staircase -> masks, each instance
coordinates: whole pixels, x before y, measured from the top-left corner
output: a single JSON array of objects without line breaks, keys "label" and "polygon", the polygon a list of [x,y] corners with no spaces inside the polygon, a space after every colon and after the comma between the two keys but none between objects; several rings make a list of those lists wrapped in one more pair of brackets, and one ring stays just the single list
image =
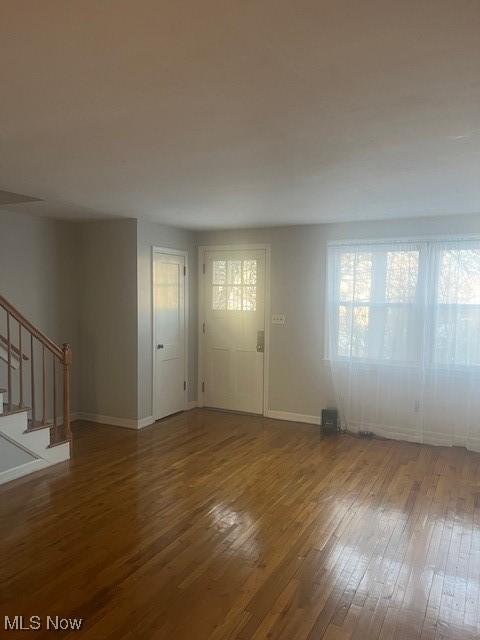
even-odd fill
[{"label": "staircase", "polygon": [[[71,361],[71,351],[69,345],[58,346],[30,322],[10,303],[0,294],[0,484],[44,467],[69,459],[71,439],[69,401],[69,376]],[[16,458],[22,463],[16,465]]]}]

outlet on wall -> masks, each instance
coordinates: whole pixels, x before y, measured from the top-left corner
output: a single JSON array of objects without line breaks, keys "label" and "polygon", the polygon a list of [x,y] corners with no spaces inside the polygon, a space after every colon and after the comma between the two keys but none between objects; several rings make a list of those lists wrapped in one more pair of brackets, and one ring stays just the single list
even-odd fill
[{"label": "outlet on wall", "polygon": [[285,325],[286,321],[286,318],[284,314],[272,314],[272,324],[283,325]]}]

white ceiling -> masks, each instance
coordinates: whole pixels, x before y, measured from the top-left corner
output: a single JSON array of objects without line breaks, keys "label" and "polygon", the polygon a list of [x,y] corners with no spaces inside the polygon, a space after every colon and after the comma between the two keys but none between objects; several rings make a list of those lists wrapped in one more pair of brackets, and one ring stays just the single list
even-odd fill
[{"label": "white ceiling", "polygon": [[0,9],[0,189],[40,198],[45,202],[16,205],[8,209],[67,218],[121,216],[146,218],[189,228],[230,227],[389,218],[480,212],[480,2],[476,0],[75,0],[2,1]]}]

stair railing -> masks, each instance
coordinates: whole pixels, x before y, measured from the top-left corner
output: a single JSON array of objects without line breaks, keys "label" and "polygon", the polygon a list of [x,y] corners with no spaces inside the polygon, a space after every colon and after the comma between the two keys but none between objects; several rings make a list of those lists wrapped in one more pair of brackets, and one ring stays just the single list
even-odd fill
[{"label": "stair railing", "polygon": [[[20,313],[13,305],[0,294],[0,306],[6,313],[6,336],[0,335],[0,348],[7,354],[5,359],[7,366],[7,411],[15,410],[13,402],[14,392],[13,379],[14,359],[18,367],[18,409],[25,409],[25,363],[29,361],[30,385],[30,407],[31,419],[28,424],[30,429],[45,427],[49,424],[47,389],[47,375],[48,357],[51,356],[52,386],[51,408],[52,412],[52,428],[50,432],[50,444],[53,445],[65,440],[71,440],[70,419],[70,368],[72,360],[71,350],[68,343],[64,343],[61,347],[49,338]],[[35,367],[35,347],[37,342],[41,347],[41,368],[40,372],[42,401],[41,406],[41,419],[38,420],[35,383],[38,372]],[[57,369],[60,365],[62,372],[63,400],[63,435],[59,437],[57,385]],[[24,332],[29,343],[29,354],[24,352]],[[17,325],[17,344],[14,345],[15,321]]]}]

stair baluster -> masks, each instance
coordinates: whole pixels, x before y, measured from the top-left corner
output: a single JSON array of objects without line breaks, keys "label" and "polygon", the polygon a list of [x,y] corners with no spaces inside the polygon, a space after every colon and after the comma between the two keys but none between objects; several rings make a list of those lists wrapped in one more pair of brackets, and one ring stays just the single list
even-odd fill
[{"label": "stair baluster", "polygon": [[10,322],[10,314],[7,310],[7,365],[8,369],[7,380],[8,406],[8,410],[11,411],[12,409],[12,397],[13,393],[12,386],[12,373],[11,350]]},{"label": "stair baluster", "polygon": [[19,407],[22,408],[24,407],[23,382],[23,361],[22,338],[22,327],[19,321],[18,323],[18,337],[19,347],[18,347],[20,355],[19,358]]},{"label": "stair baluster", "polygon": [[[30,360],[30,418],[28,430],[47,427],[50,419],[53,423],[50,430],[50,446],[71,440],[70,421],[70,409],[69,405],[70,393],[69,371],[72,360],[70,346],[66,343],[61,347],[57,345],[31,323],[7,301],[4,297],[0,295],[0,306],[6,312],[6,336],[0,335],[0,359],[7,364],[7,395],[6,406],[9,413],[24,408],[29,396],[25,393],[24,360]],[[37,345],[35,341],[39,342],[42,348],[41,357],[41,392],[42,398],[41,421],[37,420],[36,385],[39,381],[35,365],[36,358],[35,351]],[[51,419],[48,414],[48,408],[47,389],[50,385],[49,374],[47,379],[47,356],[49,351],[52,355],[52,393],[53,409]],[[18,408],[14,403],[17,397],[13,387],[13,372],[19,368],[18,387]],[[60,388],[57,384],[63,386],[63,425],[61,421],[58,404]],[[12,324],[12,319],[18,323],[18,346],[12,343],[12,332],[15,328]],[[30,338],[30,354],[23,354],[24,339],[23,330]],[[62,367],[62,377],[57,374],[58,362]]]},{"label": "stair baluster", "polygon": [[70,418],[69,402],[70,392],[70,386],[69,369],[71,362],[71,350],[68,343],[64,343],[62,348],[63,354],[63,420],[65,437],[71,441]]},{"label": "stair baluster", "polygon": [[56,385],[56,364],[55,357],[53,354],[52,358],[53,370],[53,431],[55,435],[55,440],[58,440],[57,416]]},{"label": "stair baluster", "polygon": [[46,424],[47,420],[46,415],[46,368],[45,351],[45,347],[43,344],[42,349],[42,424]]},{"label": "stair baluster", "polygon": [[34,338],[32,333],[30,338],[30,359],[31,381],[31,414],[32,426],[36,426],[36,417],[35,394],[35,387],[34,354]]}]

